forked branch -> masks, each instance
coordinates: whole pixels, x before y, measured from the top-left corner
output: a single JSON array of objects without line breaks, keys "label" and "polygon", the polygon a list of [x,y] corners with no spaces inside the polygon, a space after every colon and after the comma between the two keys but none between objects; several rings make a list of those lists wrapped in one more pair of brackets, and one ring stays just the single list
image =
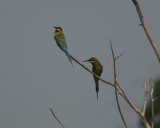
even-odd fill
[{"label": "forked branch", "polygon": [[117,90],[116,87],[119,86],[117,78],[116,69],[116,59],[117,59],[123,54],[121,54],[117,57],[115,57],[112,45],[111,40],[110,41],[110,45],[112,53],[113,62],[113,66],[112,67],[111,65],[114,76],[114,78],[115,92],[116,100],[119,112],[123,122],[126,128],[128,128],[128,127],[123,116],[120,106],[118,98]]}]

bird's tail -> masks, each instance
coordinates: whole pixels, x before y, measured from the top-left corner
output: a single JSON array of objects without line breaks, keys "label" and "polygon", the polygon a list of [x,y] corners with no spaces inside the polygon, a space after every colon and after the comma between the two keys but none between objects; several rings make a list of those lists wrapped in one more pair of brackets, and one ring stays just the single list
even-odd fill
[{"label": "bird's tail", "polygon": [[73,67],[73,64],[70,56],[68,52],[69,51],[66,51],[66,55],[67,55],[69,61],[70,61],[72,65]]},{"label": "bird's tail", "polygon": [[98,81],[96,84],[96,88],[97,98],[98,101],[98,96],[99,88]]}]

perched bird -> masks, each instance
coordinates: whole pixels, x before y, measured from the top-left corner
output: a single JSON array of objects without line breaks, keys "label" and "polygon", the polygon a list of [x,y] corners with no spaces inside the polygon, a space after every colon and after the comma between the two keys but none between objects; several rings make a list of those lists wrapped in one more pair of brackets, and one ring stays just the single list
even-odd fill
[{"label": "perched bird", "polygon": [[67,44],[66,39],[63,32],[61,27],[59,26],[54,26],[55,29],[54,38],[57,44],[61,50],[65,52],[68,58],[72,65],[73,66],[71,58],[69,54]]},{"label": "perched bird", "polygon": [[[92,65],[92,70],[96,75],[101,76],[101,75],[103,68],[103,67],[97,58],[93,57],[88,60],[82,61],[85,62],[90,62]],[[99,83],[98,85],[99,79],[95,76],[93,75],[95,83],[95,87],[97,95],[97,101],[98,99],[98,95],[99,87]]]}]

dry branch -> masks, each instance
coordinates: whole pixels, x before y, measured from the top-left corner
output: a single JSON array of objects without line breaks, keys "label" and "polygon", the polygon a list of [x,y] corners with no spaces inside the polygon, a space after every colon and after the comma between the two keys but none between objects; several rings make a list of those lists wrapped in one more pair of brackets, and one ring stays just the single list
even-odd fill
[{"label": "dry branch", "polygon": [[112,45],[111,40],[110,41],[110,45],[112,53],[113,62],[113,66],[112,67],[114,68],[112,68],[114,76],[114,79],[115,91],[116,100],[119,112],[123,122],[126,128],[128,128],[127,124],[126,123],[122,113],[121,110],[118,98],[117,89],[116,88],[118,85],[117,77],[116,72],[116,59],[118,59],[122,54],[115,58],[115,57]]},{"label": "dry branch", "polygon": [[148,91],[147,93],[147,88],[150,83],[152,79],[151,77],[144,85],[145,94],[144,101],[143,114],[145,116],[146,105],[147,99],[147,95]]},{"label": "dry branch", "polygon": [[152,105],[152,128],[154,128],[154,101],[155,99],[153,97],[154,85],[155,84],[152,84],[151,95],[150,93]]},{"label": "dry branch", "polygon": [[56,116],[53,110],[50,108],[50,110],[52,114],[59,124],[64,128],[66,128]]},{"label": "dry branch", "polygon": [[143,28],[147,36],[149,41],[150,41],[151,46],[152,46],[157,57],[160,64],[160,52],[159,54],[158,49],[155,44],[152,38],[146,25],[144,21],[143,15],[140,8],[138,1],[139,0],[132,0],[136,8],[137,12],[139,16],[140,22],[141,20],[141,24],[140,24]]}]

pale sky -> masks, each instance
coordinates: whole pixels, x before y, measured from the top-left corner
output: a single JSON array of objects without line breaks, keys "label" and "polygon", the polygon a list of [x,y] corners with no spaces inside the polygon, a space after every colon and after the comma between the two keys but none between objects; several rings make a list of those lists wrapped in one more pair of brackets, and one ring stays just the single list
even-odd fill
[{"label": "pale sky", "polygon": [[[60,124],[54,119],[49,109],[53,108],[57,116],[67,128],[120,128],[124,127],[117,108],[115,99],[114,88],[101,82],[100,81],[99,101],[96,100],[95,84],[92,75],[79,66],[77,63],[73,62],[74,66],[73,69],[65,54],[57,47],[56,43],[53,39],[54,30],[52,26],[61,26],[67,39],[69,51],[72,55],[80,61],[86,60],[93,56],[98,58],[102,64],[104,69],[102,75],[103,79],[113,82],[113,74],[105,56],[111,57],[111,52],[109,44],[109,39],[111,39],[116,56],[121,53],[125,53],[117,61],[116,65],[118,78],[120,86],[125,92],[128,97],[138,108],[142,109],[144,98],[144,90],[142,86],[151,76],[154,79],[160,76],[160,66],[153,50],[142,28],[134,5],[131,0],[51,0],[0,0],[0,58],[1,62],[0,67],[0,128],[61,128]],[[149,0],[141,1],[139,0],[146,24],[160,52],[160,26],[160,0],[153,1]],[[128,126],[132,128],[138,127],[138,122],[139,118],[133,110],[124,101],[120,96],[120,105]],[[89,63],[84,63],[88,68],[92,68]]]}]

